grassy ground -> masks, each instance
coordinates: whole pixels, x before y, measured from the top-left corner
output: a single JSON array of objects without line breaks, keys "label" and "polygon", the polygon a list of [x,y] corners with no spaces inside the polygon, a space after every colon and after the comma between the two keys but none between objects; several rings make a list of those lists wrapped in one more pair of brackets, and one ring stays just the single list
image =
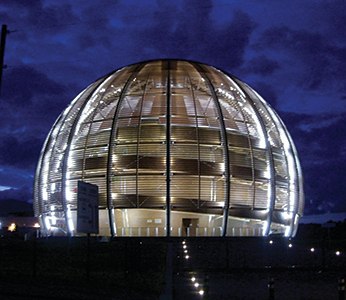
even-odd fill
[{"label": "grassy ground", "polygon": [[[89,245],[86,238],[47,238],[25,241],[18,238],[1,238],[0,243],[0,299],[150,299],[159,299],[164,287],[165,279],[167,238],[118,238],[105,242],[91,237]],[[318,240],[295,240],[273,239],[273,244],[265,239],[241,238],[219,239],[191,238],[186,240],[189,259],[184,259],[182,239],[174,238],[169,240],[173,245],[171,258],[173,279],[172,294],[175,299],[202,299],[190,281],[191,274],[199,277],[202,285],[208,275],[209,299],[268,299],[268,282],[270,277],[275,278],[275,300],[337,300],[338,277],[346,277],[346,244],[344,240],[325,243]],[[340,256],[335,255],[336,248],[342,252]],[[311,246],[315,246],[315,252],[311,252]],[[287,247],[292,242],[293,247]]]},{"label": "grassy ground", "polygon": [[[340,272],[333,270],[321,271],[312,270],[274,269],[270,270],[258,269],[243,269],[230,272],[208,272],[209,284],[209,299],[226,300],[226,299],[239,300],[243,299],[256,300],[265,300],[269,299],[268,283],[270,278],[274,278],[274,295],[276,300],[338,300],[338,276],[340,276]],[[190,285],[186,284],[192,276],[192,274],[182,273],[175,277],[175,299],[187,299],[191,300],[196,299],[201,299],[197,292],[197,289],[192,285],[190,279]],[[204,288],[203,281],[205,273],[196,271],[193,275],[200,280],[201,285],[200,288]],[[185,285],[185,289],[189,290],[191,295],[188,297],[186,292],[182,291],[181,287]]]},{"label": "grassy ground", "polygon": [[138,299],[138,295],[146,295],[151,299],[156,298],[160,293],[164,282],[165,260],[165,242],[153,240],[149,242],[136,239],[115,240],[111,242],[104,243],[91,239],[88,255],[88,244],[86,238],[50,238],[29,241],[25,242],[19,239],[1,240],[0,249],[0,273],[1,279],[0,288],[1,300],[4,296],[17,297],[21,295],[32,295],[32,298],[37,298],[41,295],[44,299],[98,299]]}]

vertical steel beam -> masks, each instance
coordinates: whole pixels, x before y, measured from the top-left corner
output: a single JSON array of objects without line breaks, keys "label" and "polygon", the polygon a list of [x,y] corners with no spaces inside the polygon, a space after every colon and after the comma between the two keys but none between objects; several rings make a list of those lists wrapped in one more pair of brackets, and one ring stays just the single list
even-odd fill
[{"label": "vertical steel beam", "polygon": [[224,238],[227,234],[228,220],[229,216],[230,196],[230,161],[228,147],[228,142],[225,123],[224,124],[224,119],[220,103],[219,102],[213,85],[210,79],[207,75],[202,65],[198,63],[198,65],[194,63],[193,65],[200,74],[203,79],[207,82],[209,88],[212,95],[213,100],[218,113],[219,125],[220,123],[221,138],[224,154],[224,159],[225,169],[224,173],[225,179],[225,200],[223,216],[222,235]]},{"label": "vertical steel beam", "polygon": [[0,97],[1,95],[2,78],[2,74],[3,70],[5,67],[3,63],[4,63],[4,57],[5,49],[6,37],[9,32],[7,29],[7,25],[2,24],[1,36],[0,51]]},{"label": "vertical steel beam", "polygon": [[[269,142],[269,134],[266,128],[264,121],[258,111],[258,108],[250,96],[241,85],[235,77],[229,76],[237,83],[237,87],[245,94],[247,99],[249,99],[248,104],[252,107],[255,114],[260,124],[262,131],[265,135],[265,142],[267,153],[269,167],[271,175],[269,179],[270,185],[270,191],[271,195],[270,200],[270,204],[268,208],[268,212],[266,221],[267,223],[266,230],[264,233],[265,236],[269,235],[270,231],[270,226],[272,221],[273,213],[275,207],[276,191],[275,187],[276,187],[275,171],[273,154],[271,146]],[[266,107],[262,105],[263,110],[265,110],[268,115],[271,116]],[[252,96],[258,99],[257,94]]]},{"label": "vertical steel beam", "polygon": [[[79,108],[77,114],[73,119],[73,122],[70,128],[66,144],[66,148],[64,152],[62,162],[63,162],[62,167],[62,179],[61,184],[63,208],[65,216],[65,221],[69,237],[73,234],[69,224],[67,214],[68,210],[68,206],[66,198],[66,191],[67,171],[67,167],[68,159],[71,147],[72,140],[75,134],[76,128],[85,107],[92,96],[94,91],[99,87],[102,83],[101,79],[95,87],[94,86],[92,92],[88,89],[83,92],[88,94],[81,106]],[[62,130],[67,118],[70,116],[67,114],[64,119],[58,131]],[[74,105],[69,112],[73,111],[75,105],[78,105],[79,101],[77,101]]]},{"label": "vertical steel beam", "polygon": [[[39,160],[36,167],[34,182],[34,195],[33,199],[34,205],[34,210],[35,216],[39,217],[40,224],[43,229],[45,235],[48,233],[47,229],[43,219],[43,214],[46,214],[46,211],[44,209],[44,201],[42,195],[42,174],[43,164],[44,160],[52,139],[52,134],[56,127],[62,117],[62,113],[55,122],[49,133],[47,138],[46,139],[43,147],[40,154]],[[46,175],[49,176],[49,174]]]},{"label": "vertical steel beam", "polygon": [[137,132],[137,136],[136,155],[136,161],[137,159],[136,168],[136,204],[139,208],[140,203],[139,202],[139,179],[140,173],[139,175],[140,163],[140,144],[141,132],[142,124],[143,108],[143,104],[145,100],[146,93],[148,89],[149,84],[148,83],[150,76],[150,70],[146,76],[146,81],[143,93],[141,96],[140,110],[139,114],[139,118]]},{"label": "vertical steel beam", "polygon": [[197,143],[198,167],[198,201],[197,208],[200,208],[201,200],[201,153],[199,128],[198,121],[197,110],[196,101],[196,97],[194,91],[192,87],[192,82],[190,74],[189,75],[188,71],[184,71],[186,72],[186,76],[191,87],[191,94],[193,102],[195,115],[196,133]]},{"label": "vertical steel beam", "polygon": [[[288,170],[289,168],[289,163],[287,159],[288,156],[291,155],[293,156],[293,160],[294,168],[295,172],[294,181],[297,187],[297,192],[295,196],[293,215],[290,219],[290,229],[287,236],[294,236],[297,230],[297,224],[294,223],[298,214],[299,217],[299,206],[301,201],[304,201],[303,187],[301,169],[296,149],[291,137],[286,127],[281,119],[278,115],[276,111],[272,110],[270,111],[275,115],[285,134],[283,138],[287,138],[287,140],[290,146],[292,153],[285,153],[285,158]],[[289,178],[289,183],[291,178],[292,174],[288,171],[287,171]],[[292,192],[290,187],[288,191],[290,196]],[[279,130],[280,139],[282,140],[281,136]]]},{"label": "vertical steel beam", "polygon": [[171,149],[171,112],[170,108],[171,100],[171,74],[170,70],[171,64],[169,60],[167,62],[167,80],[166,99],[167,103],[166,108],[166,237],[170,237],[171,233],[171,195],[170,191],[171,173],[170,153]]},{"label": "vertical steel beam", "polygon": [[111,131],[108,146],[107,172],[106,176],[107,184],[106,188],[107,198],[107,205],[109,221],[110,231],[112,237],[116,236],[115,227],[114,213],[114,209],[112,197],[112,166],[114,147],[114,142],[117,130],[117,126],[119,114],[122,102],[124,99],[128,88],[133,80],[137,75],[144,65],[144,63],[135,65],[131,75],[130,75],[123,88],[119,96],[119,99],[115,110],[113,119],[111,127]]}]

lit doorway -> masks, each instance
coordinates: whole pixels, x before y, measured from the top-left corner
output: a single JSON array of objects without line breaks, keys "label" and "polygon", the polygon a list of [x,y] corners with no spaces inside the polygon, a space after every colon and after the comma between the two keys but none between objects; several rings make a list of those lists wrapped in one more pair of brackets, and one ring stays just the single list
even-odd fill
[{"label": "lit doorway", "polygon": [[196,232],[199,225],[199,219],[197,218],[183,218],[182,221],[183,232],[182,233],[183,236],[196,236]]}]

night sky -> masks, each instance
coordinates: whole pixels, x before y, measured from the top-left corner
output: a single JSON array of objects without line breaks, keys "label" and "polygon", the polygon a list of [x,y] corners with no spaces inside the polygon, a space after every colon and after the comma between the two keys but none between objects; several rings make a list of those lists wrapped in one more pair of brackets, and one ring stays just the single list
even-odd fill
[{"label": "night sky", "polygon": [[81,90],[97,79],[118,68],[144,60],[166,58],[188,59],[215,66],[245,81],[273,106],[285,123],[296,145],[303,169],[306,199],[305,214],[310,215],[331,212],[346,212],[346,142],[345,138],[346,126],[345,118],[346,106],[346,0],[251,0],[183,0],[179,1],[151,0],[96,1],[92,0],[5,0],[0,2],[0,23],[8,26],[5,55],[0,105],[0,200],[12,199],[32,202],[32,190],[35,168],[44,140],[57,117]]}]

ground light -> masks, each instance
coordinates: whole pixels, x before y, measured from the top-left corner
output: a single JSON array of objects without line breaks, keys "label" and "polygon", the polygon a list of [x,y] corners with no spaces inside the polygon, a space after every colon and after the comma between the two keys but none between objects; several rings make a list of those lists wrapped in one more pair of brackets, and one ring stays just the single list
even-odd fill
[{"label": "ground light", "polygon": [[12,231],[11,232],[15,231],[17,227],[15,223],[13,223],[8,227],[8,231]]},{"label": "ground light", "polygon": [[[195,289],[195,293],[198,293],[200,296],[204,297],[207,292],[208,294],[208,290],[206,293],[203,289],[199,289],[204,286],[206,285],[205,281],[203,284],[203,278],[202,280],[201,278],[202,282],[198,282],[199,280],[196,272],[191,273],[193,274],[191,278],[190,279],[192,284]],[[186,240],[185,239],[182,243],[182,247],[185,254],[185,258],[192,258],[191,253],[187,254],[189,251],[187,250],[188,246],[186,242]],[[329,250],[337,256],[341,256],[342,252],[338,250]],[[318,251],[318,247],[317,249],[313,247],[309,248],[307,247],[312,253]],[[287,247],[292,248],[294,243],[289,239],[290,242],[287,245]],[[274,240],[269,240],[268,243],[270,244],[274,244]],[[291,267],[295,267],[294,265]]]},{"label": "ground light", "polygon": [[[199,295],[203,297],[205,293],[206,292],[202,289],[199,288],[203,285],[200,283],[199,283],[197,278],[196,277],[195,272],[194,271],[193,274],[191,278],[190,279],[195,289],[195,293],[197,292]],[[184,257],[185,259],[189,259],[191,256],[187,254],[188,252],[187,248],[188,248],[186,241],[185,239],[183,242],[182,240],[182,249],[185,255]],[[178,257],[179,259],[179,256]]]}]

